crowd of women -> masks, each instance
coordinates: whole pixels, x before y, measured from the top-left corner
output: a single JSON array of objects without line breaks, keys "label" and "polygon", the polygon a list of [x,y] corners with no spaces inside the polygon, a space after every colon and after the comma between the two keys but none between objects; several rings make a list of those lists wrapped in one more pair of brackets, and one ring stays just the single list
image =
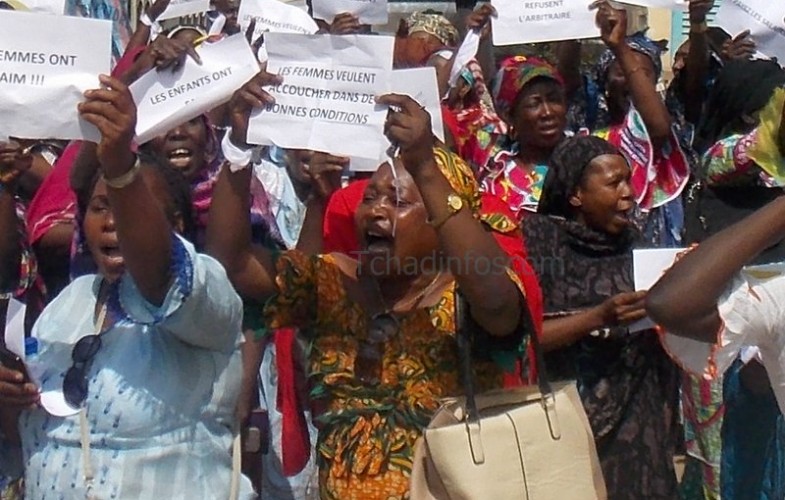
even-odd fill
[{"label": "crowd of women", "polygon": [[[776,60],[759,58],[749,32],[733,37],[706,22],[714,0],[689,0],[689,39],[677,50],[668,92],[660,92],[663,45],[640,33],[629,33],[626,13],[604,0],[592,4],[604,51],[590,72],[582,72],[582,41],[556,42],[553,60],[520,55],[495,60],[487,47],[493,8],[485,3],[468,14],[460,31],[476,30],[484,40],[478,56],[460,69],[456,84],[447,83],[461,38],[455,26],[438,12],[417,12],[401,23],[395,39],[395,68],[433,66],[437,74],[446,141],[433,137],[430,114],[409,96],[390,94],[376,97],[389,110],[384,132],[398,153],[371,174],[347,174],[352,160],[324,152],[255,147],[246,142],[250,114],[273,99],[265,90],[282,79],[262,69],[225,104],[143,144],[134,143],[136,108],[128,86],[146,71],[169,71],[194,54],[194,48],[239,31],[236,2],[220,0],[213,5],[224,32],[208,36],[202,25],[179,25],[154,38],[149,31],[169,1],[155,0],[129,38],[116,33],[117,64],[79,104],[79,115],[101,132],[100,143],[12,139],[0,145],[0,323],[11,300],[26,304],[27,368],[0,365],[0,498],[274,498],[377,499],[408,498],[415,445],[443,398],[462,394],[456,339],[456,300],[465,300],[473,334],[472,363],[480,389],[518,386],[532,382],[530,336],[537,335],[546,354],[547,378],[577,380],[610,499],[785,499],[785,355],[783,351],[785,201],[779,199],[785,182],[785,71]],[[686,247],[697,243],[650,292],[634,290],[632,249]],[[342,35],[371,32],[349,13],[319,24],[324,34]],[[684,454],[687,465],[677,478],[673,457]],[[661,327],[630,328],[650,316]]]}]

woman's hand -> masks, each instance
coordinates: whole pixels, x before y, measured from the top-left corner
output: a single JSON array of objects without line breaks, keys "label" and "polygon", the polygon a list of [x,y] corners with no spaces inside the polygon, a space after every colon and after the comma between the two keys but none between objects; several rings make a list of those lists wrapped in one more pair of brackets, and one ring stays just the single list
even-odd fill
[{"label": "woman's hand", "polygon": [[301,161],[300,165],[304,170],[304,174],[309,178],[312,190],[310,195],[318,201],[327,202],[332,194],[336,191],[341,188],[341,174],[345,167],[349,166],[349,158],[331,155],[326,153],[318,152],[314,152],[307,163]]},{"label": "woman's hand", "polygon": [[616,50],[625,43],[627,28],[627,15],[626,10],[613,8],[607,0],[598,0],[591,5],[589,9],[597,9],[595,21],[600,30],[603,42],[612,50]]},{"label": "woman's hand", "polygon": [[14,186],[22,175],[32,167],[33,158],[30,152],[29,148],[23,148],[17,141],[11,140],[8,143],[0,142],[0,185],[9,186]]},{"label": "woman's hand", "polygon": [[79,104],[78,109],[81,117],[98,128],[101,134],[101,140],[97,148],[97,156],[106,177],[113,178],[123,175],[133,165],[135,160],[131,145],[135,134],[136,118],[136,106],[127,85],[110,76],[102,75],[99,78],[103,88],[85,92],[86,101]]},{"label": "woman's hand", "polygon": [[391,106],[385,125],[385,134],[393,145],[399,147],[404,166],[413,174],[433,158],[434,137],[432,131],[430,114],[412,98],[406,95],[388,94],[378,98],[377,103]]},{"label": "woman's hand", "polygon": [[283,80],[280,76],[267,73],[266,71],[262,70],[235,93],[229,103],[229,117],[232,130],[230,138],[234,145],[244,149],[248,149],[247,138],[248,124],[251,112],[255,108],[259,108],[275,103],[274,98],[265,91],[262,87],[281,84]]},{"label": "woman's hand", "polygon": [[714,0],[690,0],[688,9],[689,13],[689,18],[690,24],[700,24],[705,22],[708,14],[714,5]]},{"label": "woman's hand", "polygon": [[608,299],[595,309],[595,313],[598,314],[601,324],[607,327],[614,326],[625,326],[646,318],[646,314],[645,307],[646,291],[639,291],[637,292],[627,292],[618,294]]},{"label": "woman's hand", "polygon": [[745,30],[732,39],[724,42],[721,51],[721,58],[726,61],[735,60],[746,60],[751,59],[756,52],[757,46],[754,40],[752,39],[750,30]]},{"label": "woman's hand", "polygon": [[33,383],[26,381],[23,373],[0,365],[0,408],[11,410],[20,410],[33,407],[37,404],[40,398],[38,389]]},{"label": "woman's hand", "polygon": [[489,36],[491,29],[490,17],[498,17],[498,14],[495,8],[489,3],[485,3],[474,10],[466,19],[465,23],[467,30],[472,30],[479,31],[483,40]]},{"label": "woman's hand", "polygon": [[358,33],[361,30],[362,26],[359,21],[359,18],[350,13],[342,13],[335,16],[335,17],[330,25],[330,34],[335,35],[345,35]]},{"label": "woman's hand", "polygon": [[201,60],[193,45],[181,40],[171,39],[165,36],[158,36],[148,47],[146,50],[148,56],[152,61],[152,65],[158,70],[170,69],[176,72],[184,63],[186,56],[191,57],[197,64],[201,64]]}]

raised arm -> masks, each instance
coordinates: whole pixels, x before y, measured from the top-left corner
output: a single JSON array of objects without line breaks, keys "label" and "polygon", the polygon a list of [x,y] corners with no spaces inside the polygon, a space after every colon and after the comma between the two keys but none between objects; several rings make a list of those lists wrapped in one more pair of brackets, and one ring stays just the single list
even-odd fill
[{"label": "raised arm", "polygon": [[670,138],[672,131],[672,119],[662,99],[656,89],[656,75],[641,64],[636,54],[626,42],[627,22],[627,15],[625,10],[612,8],[607,0],[601,0],[591,5],[598,9],[596,20],[601,32],[602,40],[613,52],[626,78],[629,91],[634,105],[643,120],[652,143],[657,151]]},{"label": "raised arm", "polygon": [[568,40],[559,42],[556,45],[557,68],[564,80],[565,84],[565,89],[568,101],[580,90],[583,85],[583,81],[580,70],[582,46],[579,40]]},{"label": "raised arm", "polygon": [[684,103],[685,107],[685,117],[691,124],[698,124],[702,111],[702,105],[707,89],[706,85],[710,66],[710,50],[707,29],[706,17],[714,4],[714,0],[691,0],[689,4],[689,18],[690,24],[689,39],[689,49],[686,61],[685,71],[686,75]]},{"label": "raised arm", "polygon": [[272,97],[263,90],[263,86],[281,83],[281,78],[262,71],[235,93],[229,105],[229,111],[232,128],[224,140],[224,149],[229,148],[235,150],[235,156],[246,156],[243,161],[235,164],[240,170],[232,173],[229,162],[224,165],[213,192],[207,234],[206,250],[224,266],[232,283],[241,296],[262,303],[275,292],[275,268],[272,253],[265,247],[252,245],[250,219],[250,176],[251,148],[246,141],[249,117],[253,108],[260,108],[272,101]]},{"label": "raised arm", "polygon": [[97,127],[101,133],[101,139],[96,151],[101,170],[106,183],[120,247],[126,270],[134,280],[142,296],[151,304],[159,306],[163,303],[172,281],[171,270],[173,239],[173,231],[162,207],[139,175],[139,165],[131,147],[136,125],[136,108],[127,86],[118,80],[108,76],[100,76],[102,88],[85,92],[86,101],[79,105],[79,112],[82,118]]},{"label": "raised arm", "polygon": [[[155,0],[147,9],[143,16],[141,16],[137,22],[137,26],[126,47],[125,54],[137,48],[146,46],[150,39],[151,29],[152,27],[145,22],[155,23],[160,16],[166,10],[170,3],[170,0]],[[143,22],[144,15],[146,18]]]},{"label": "raised arm", "polygon": [[718,301],[735,275],[751,260],[762,251],[782,240],[785,235],[785,198],[779,198],[743,220],[711,237],[676,263],[649,292],[647,299],[647,311],[652,319],[671,333],[709,343],[715,342],[721,322],[717,306]]},{"label": "raised arm", "polygon": [[[386,127],[386,133],[391,142],[400,146],[402,161],[417,185],[431,220],[446,220],[436,227],[439,241],[450,270],[467,299],[474,319],[490,334],[500,336],[513,333],[518,325],[521,315],[522,303],[518,289],[504,270],[504,266],[509,264],[509,259],[492,236],[472,214],[467,208],[462,209],[450,218],[448,210],[448,197],[455,192],[438,167],[434,155],[434,140],[431,130],[430,115],[408,96],[390,94],[379,98],[379,103],[397,107],[401,111],[391,112]],[[481,272],[489,268],[483,264],[489,264],[490,272]]]},{"label": "raised arm", "polygon": [[315,151],[310,158],[307,167],[307,175],[311,183],[311,191],[306,202],[306,213],[297,243],[296,249],[310,255],[323,254],[324,226],[324,221],[326,209],[332,194],[341,187],[341,174],[343,170],[349,163],[349,158],[336,156]]}]

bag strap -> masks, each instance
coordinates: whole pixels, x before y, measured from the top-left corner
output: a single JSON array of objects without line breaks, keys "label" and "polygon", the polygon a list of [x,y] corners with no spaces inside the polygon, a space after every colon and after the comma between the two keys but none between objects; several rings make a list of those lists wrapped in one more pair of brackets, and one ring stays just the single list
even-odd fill
[{"label": "bag strap", "polygon": [[[456,289],[454,304],[456,327],[456,340],[458,348],[461,381],[464,387],[466,399],[467,423],[479,423],[480,417],[475,398],[476,394],[472,369],[472,334],[465,299],[462,293]],[[524,336],[529,333],[534,351],[537,375],[537,383],[541,394],[547,397],[552,397],[553,391],[547,377],[544,356],[528,306],[523,302],[521,315],[516,332]]]}]

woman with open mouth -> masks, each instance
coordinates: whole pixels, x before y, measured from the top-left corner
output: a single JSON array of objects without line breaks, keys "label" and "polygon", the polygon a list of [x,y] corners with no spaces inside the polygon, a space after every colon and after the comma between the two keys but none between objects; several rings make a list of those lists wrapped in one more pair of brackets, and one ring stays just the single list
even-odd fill
[{"label": "woman with open mouth", "polygon": [[[470,168],[459,158],[435,146],[428,113],[407,96],[386,95],[378,101],[401,110],[390,113],[386,128],[387,138],[400,146],[401,156],[381,166],[369,182],[354,221],[363,250],[358,260],[341,253],[311,256],[292,250],[278,255],[251,244],[248,216],[248,189],[251,173],[242,162],[224,168],[215,191],[208,232],[208,251],[226,266],[230,278],[243,297],[263,305],[268,328],[297,327],[309,342],[307,366],[315,421],[319,423],[318,452],[320,498],[404,498],[408,491],[415,442],[443,397],[459,394],[454,306],[457,289],[465,299],[476,327],[477,367],[482,388],[500,387],[516,378],[516,359],[523,354],[529,333],[521,326],[527,313],[540,325],[540,290],[527,262],[516,224],[502,201],[480,196]],[[279,77],[262,72],[236,93],[231,103],[232,131],[223,147],[232,149],[232,158],[251,152],[245,140],[250,112],[271,99],[262,87],[281,83]]]}]

